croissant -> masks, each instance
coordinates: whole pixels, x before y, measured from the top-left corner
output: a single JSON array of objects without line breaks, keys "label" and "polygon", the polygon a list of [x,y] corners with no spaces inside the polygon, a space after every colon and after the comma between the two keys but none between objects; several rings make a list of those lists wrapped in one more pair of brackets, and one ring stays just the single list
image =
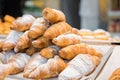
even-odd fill
[{"label": "croissant", "polygon": [[63,21],[67,21],[66,20],[65,16],[63,12],[59,10],[48,8],[43,9],[43,13],[42,11],[43,17],[44,17],[52,24]]},{"label": "croissant", "polygon": [[51,41],[45,37],[42,36],[37,39],[32,41],[32,43],[33,47],[38,48],[43,48],[48,46],[51,45]]},{"label": "croissant", "polygon": [[117,68],[111,75],[109,78],[109,80],[120,80],[120,68]]},{"label": "croissant", "polygon": [[43,35],[44,31],[45,32],[49,25],[48,21],[42,17],[41,18],[37,18],[34,22],[30,28],[30,30],[28,32],[28,36],[31,38],[36,38],[42,35]]},{"label": "croissant", "polygon": [[5,15],[4,20],[6,22],[10,22],[11,24],[14,20],[15,22],[15,18],[9,15]]},{"label": "croissant", "polygon": [[93,35],[93,32],[91,30],[87,29],[80,29],[78,34],[82,36],[89,36]]},{"label": "croissant", "polygon": [[11,71],[9,74],[15,74],[20,72],[23,71],[26,64],[30,58],[30,56],[29,56],[24,53],[19,53],[17,54],[11,58],[8,62],[8,64],[10,64],[12,66]]},{"label": "croissant", "polygon": [[31,40],[28,36],[28,32],[27,30],[24,34],[23,32],[23,35],[21,35],[16,44],[15,49],[14,47],[15,52],[18,52],[22,50],[31,46]]},{"label": "croissant", "polygon": [[73,44],[79,44],[82,38],[78,35],[70,33],[64,33],[66,34],[62,34],[55,38],[53,38],[52,42],[57,45],[62,47],[67,46]]},{"label": "croissant", "polygon": [[54,57],[55,54],[58,54],[58,52],[60,49],[60,47],[55,45],[50,45],[52,46],[49,46],[45,48],[42,49],[39,53],[40,55],[44,57],[49,59],[50,58]]},{"label": "croissant", "polygon": [[80,32],[79,31],[77,28],[72,28],[71,32],[69,32],[75,34],[79,35]]},{"label": "croissant", "polygon": [[3,51],[7,51],[12,50],[15,46],[19,38],[23,33],[23,32],[16,31],[12,30],[5,40],[4,44],[3,45]]},{"label": "croissant", "polygon": [[99,56],[101,59],[102,55],[102,54],[97,52],[97,50],[95,54],[94,52],[94,55],[91,53],[93,52],[89,52],[93,50],[88,50],[89,48],[90,47],[86,44],[82,43],[80,44],[76,44],[65,47],[60,50],[59,53],[60,56],[65,59],[70,60],[76,56],[76,55],[81,54],[89,54],[94,56]]},{"label": "croissant", "polygon": [[16,53],[12,50],[5,52],[1,52],[0,55],[0,61],[4,64],[8,63],[8,62],[15,54]]},{"label": "croissant", "polygon": [[8,61],[8,64],[4,64],[1,66],[0,67],[0,78],[4,78],[8,75],[11,74],[15,74],[20,72],[24,70],[24,68],[30,57],[31,56],[29,56],[24,53],[19,53],[15,55]]},{"label": "croissant", "polygon": [[60,22],[55,24],[54,24],[49,27],[45,32],[43,35],[44,36],[49,39],[52,39],[58,36],[59,36],[59,35],[72,30],[72,27],[68,24],[65,22]]},{"label": "croissant", "polygon": [[7,64],[0,64],[0,80],[6,80],[4,78],[9,75],[10,69],[12,67]]},{"label": "croissant", "polygon": [[80,80],[80,78],[89,74],[92,72],[93,72],[93,71],[97,66],[99,62],[100,64],[100,59],[98,57],[89,55],[90,54],[80,54],[78,55],[69,62],[67,67],[59,74],[58,80]]},{"label": "croissant", "polygon": [[28,78],[30,73],[35,70],[38,66],[46,63],[47,61],[47,59],[41,56],[37,53],[33,55],[28,62],[25,67],[24,70],[23,76],[27,78]]},{"label": "croissant", "polygon": [[13,24],[9,27],[13,30],[22,31],[28,30],[34,21],[36,19],[31,15],[24,15],[11,23]]},{"label": "croissant", "polygon": [[34,54],[39,51],[41,50],[37,48],[36,48],[32,46],[30,47],[26,50],[26,54],[30,55],[30,56]]},{"label": "croissant", "polygon": [[48,60],[47,63],[44,64],[37,67],[34,71],[30,73],[29,77],[35,79],[41,79],[54,77],[58,75],[61,71],[65,69],[66,65],[66,64],[62,59],[57,56],[55,56],[55,57]]},{"label": "croissant", "polygon": [[4,42],[6,41],[2,40],[0,42],[0,53],[2,51]]},{"label": "croissant", "polygon": [[97,56],[98,58],[102,58],[103,55],[99,52],[93,48],[89,46],[88,50],[87,48],[87,53],[93,56]]}]

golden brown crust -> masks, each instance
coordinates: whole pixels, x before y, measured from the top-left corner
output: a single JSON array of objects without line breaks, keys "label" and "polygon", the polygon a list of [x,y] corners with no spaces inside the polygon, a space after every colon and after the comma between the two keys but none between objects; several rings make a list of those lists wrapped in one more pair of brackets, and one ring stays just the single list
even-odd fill
[{"label": "golden brown crust", "polygon": [[102,57],[102,54],[98,52],[92,48],[88,48],[90,47],[86,44],[82,43],[78,44],[72,45],[62,48],[59,52],[59,55],[63,58],[69,60],[73,59],[76,55],[81,54],[89,54],[93,56],[96,56],[100,58]]},{"label": "golden brown crust", "polygon": [[120,80],[120,68],[118,68],[114,71],[113,72],[110,77],[109,80]]},{"label": "golden brown crust", "polygon": [[40,51],[40,49],[33,47],[29,47],[31,48],[26,49],[26,54],[30,55],[30,56],[34,54],[38,51]]},{"label": "golden brown crust", "polygon": [[36,19],[31,15],[24,15],[11,23],[13,24],[9,27],[13,30],[22,31],[28,30],[34,21]]},{"label": "golden brown crust", "polygon": [[42,17],[41,18],[37,18],[32,25],[29,31],[28,32],[28,36],[31,38],[36,38],[44,34],[44,33],[48,27],[49,25],[48,21]]},{"label": "golden brown crust", "polygon": [[65,16],[63,12],[59,10],[53,9],[47,7],[47,8],[44,9],[42,13],[45,18],[52,24],[63,21],[67,21],[66,20]]},{"label": "golden brown crust", "polygon": [[51,41],[46,38],[47,37],[42,36],[37,39],[32,41],[32,43],[33,47],[38,48],[43,48],[48,46],[51,45]]},{"label": "golden brown crust", "polygon": [[53,46],[49,46],[47,47],[42,49],[39,53],[40,55],[44,57],[50,59],[48,58],[52,58],[56,55],[54,54],[58,54],[58,52],[60,49],[61,48],[55,45],[51,45]]},{"label": "golden brown crust", "polygon": [[60,35],[61,34],[65,33],[66,32],[71,31],[72,27],[68,24],[65,22],[61,22],[54,24],[49,27],[45,32],[43,35],[44,36],[49,39],[52,39]]},{"label": "golden brown crust", "polygon": [[4,20],[4,21],[12,23],[14,20],[15,22],[15,18],[9,15],[5,15]]},{"label": "golden brown crust", "polygon": [[3,47],[5,41],[3,40],[1,40],[0,43],[0,51],[2,51]]},{"label": "golden brown crust", "polygon": [[27,31],[21,36],[19,37],[21,38],[19,38],[15,47],[16,50],[14,51],[19,52],[21,50],[22,50],[31,46],[31,40],[28,36],[28,31]]},{"label": "golden brown crust", "polygon": [[58,75],[66,66],[66,64],[62,59],[57,56],[56,56],[53,58],[49,59],[47,63],[39,66],[37,69],[30,73],[29,77],[33,79],[37,79],[35,78],[40,79],[44,79],[54,77]]},{"label": "golden brown crust", "polygon": [[8,51],[14,48],[15,46],[15,44],[13,43],[4,43],[3,47],[3,51]]}]

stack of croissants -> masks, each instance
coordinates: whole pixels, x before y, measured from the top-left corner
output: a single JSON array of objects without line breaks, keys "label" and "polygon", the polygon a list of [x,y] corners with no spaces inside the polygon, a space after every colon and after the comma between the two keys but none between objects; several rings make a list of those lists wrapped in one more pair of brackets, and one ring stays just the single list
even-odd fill
[{"label": "stack of croissants", "polygon": [[11,31],[5,40],[0,41],[0,52],[1,50],[0,57],[0,80],[2,80],[9,75],[16,74],[23,72],[23,77],[33,79],[39,80],[42,79],[46,79],[56,77],[58,77],[58,80],[78,80],[84,76],[88,75],[94,71],[99,64],[101,60],[102,56],[102,53],[101,53],[95,49],[93,47],[81,42],[81,37],[79,34],[79,30],[75,28],[74,28],[67,23],[66,20],[64,13],[62,11],[50,8],[46,7],[48,8],[44,8],[42,12],[43,16],[41,17],[35,18],[31,15],[24,15],[16,20],[12,22],[12,24],[10,27]]}]

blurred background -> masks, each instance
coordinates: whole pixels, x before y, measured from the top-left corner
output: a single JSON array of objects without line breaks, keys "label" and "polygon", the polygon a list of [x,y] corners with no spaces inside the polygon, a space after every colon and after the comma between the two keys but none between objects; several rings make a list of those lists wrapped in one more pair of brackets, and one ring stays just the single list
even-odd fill
[{"label": "blurred background", "polygon": [[[120,32],[120,20],[119,22],[120,14],[120,0],[15,0],[11,1],[12,3],[11,2],[10,4],[10,0],[0,0],[0,15],[1,21],[5,22],[4,21],[5,14],[6,15],[10,15],[16,18],[17,17],[22,16],[24,14],[30,14],[36,17],[42,16],[42,10],[46,7],[50,7],[56,9],[62,10],[65,14],[67,19],[67,22],[74,27],[79,29],[84,28],[90,29],[93,30],[100,28],[106,30],[108,30],[110,32]],[[3,11],[6,7],[3,7],[5,6],[8,8],[12,7],[11,9],[13,9],[14,11],[12,11],[8,9],[9,13],[8,11],[7,13],[7,9]],[[15,5],[15,3],[17,7],[14,7],[15,6]],[[5,5],[3,6],[3,3]],[[13,13],[13,14],[10,13],[14,12]],[[15,14],[16,12],[17,14],[17,15]],[[10,6],[13,5],[14,5],[14,6]],[[16,10],[17,8],[17,11],[15,11]],[[22,12],[19,12],[20,11]]]}]

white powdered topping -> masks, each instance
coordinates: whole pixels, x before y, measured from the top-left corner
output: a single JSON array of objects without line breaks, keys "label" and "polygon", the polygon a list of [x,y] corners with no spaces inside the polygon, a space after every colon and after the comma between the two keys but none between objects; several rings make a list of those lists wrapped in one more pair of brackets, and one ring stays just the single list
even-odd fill
[{"label": "white powdered topping", "polygon": [[78,70],[78,71],[82,76],[88,71],[87,66],[89,65],[85,65],[87,64],[83,62],[83,59],[82,61],[80,57],[75,58],[77,57],[74,58],[74,59],[70,61],[69,66],[70,66]]},{"label": "white powdered topping", "polygon": [[43,26],[48,27],[49,25],[48,21],[46,20],[42,17],[41,17],[39,18],[38,18],[35,20],[30,28],[30,30],[34,30],[35,28],[33,27],[38,27],[39,25],[39,27]]},{"label": "white powdered topping", "polygon": [[5,63],[6,59],[3,53],[1,51],[0,54],[0,61],[3,63]]},{"label": "white powdered topping", "polygon": [[[48,63],[44,63],[46,64],[43,64],[37,67],[34,71],[30,73],[29,77],[32,78],[34,75],[34,79],[35,78],[41,74],[43,74],[40,72],[44,72],[44,71],[49,74],[50,74],[48,66],[49,66]],[[41,76],[40,77],[41,79]]]},{"label": "white powdered topping", "polygon": [[92,31],[88,29],[81,29],[78,31],[83,32],[92,33]]},{"label": "white powdered topping", "polygon": [[95,29],[93,33],[97,34],[98,33],[106,33],[106,31],[102,29],[97,29],[96,31]]},{"label": "white powdered topping", "polygon": [[47,61],[47,59],[43,57],[42,58],[39,54],[37,55],[36,55],[29,60],[28,65],[26,65],[25,69],[25,73],[27,70],[28,72],[31,71],[40,65],[46,63]]},{"label": "white powdered topping", "polygon": [[22,69],[24,68],[30,57],[31,56],[26,55],[28,54],[22,53],[18,53],[16,58],[14,62],[13,60],[13,63],[17,68]]},{"label": "white powdered topping", "polygon": [[67,66],[69,67],[65,68],[60,74],[59,73],[58,80],[79,80],[82,76],[82,74],[81,74],[77,71],[78,70],[71,67]]},{"label": "white powdered topping", "polygon": [[81,59],[86,65],[87,72],[83,75],[86,75],[90,73],[94,70],[95,66],[91,58],[93,57],[87,54],[81,54],[77,56],[81,56]]},{"label": "white powdered topping", "polygon": [[23,33],[24,32],[20,32],[18,31],[12,30],[9,34],[5,40],[5,43],[11,43],[16,44],[19,38]]},{"label": "white powdered topping", "polygon": [[61,41],[63,39],[73,40],[73,39],[81,41],[80,40],[82,39],[81,36],[79,36],[75,34],[67,33],[69,34],[64,34],[60,35],[56,38],[53,38],[57,40],[57,41]]},{"label": "white powdered topping", "polygon": [[8,63],[9,60],[12,59],[12,58],[15,54],[16,53],[12,50],[5,52],[4,56],[5,54],[5,60],[6,58],[5,63]]},{"label": "white powdered topping", "polygon": [[86,54],[80,54],[78,55],[69,62],[67,68],[66,68],[61,72],[59,76],[59,80],[66,80],[73,79],[77,79],[77,80],[83,76],[88,75],[90,72],[91,74],[91,70],[92,72],[95,67],[93,63],[90,55]]},{"label": "white powdered topping", "polygon": [[23,15],[22,18],[20,18],[21,23],[28,24],[34,22],[35,18],[31,15]]}]

